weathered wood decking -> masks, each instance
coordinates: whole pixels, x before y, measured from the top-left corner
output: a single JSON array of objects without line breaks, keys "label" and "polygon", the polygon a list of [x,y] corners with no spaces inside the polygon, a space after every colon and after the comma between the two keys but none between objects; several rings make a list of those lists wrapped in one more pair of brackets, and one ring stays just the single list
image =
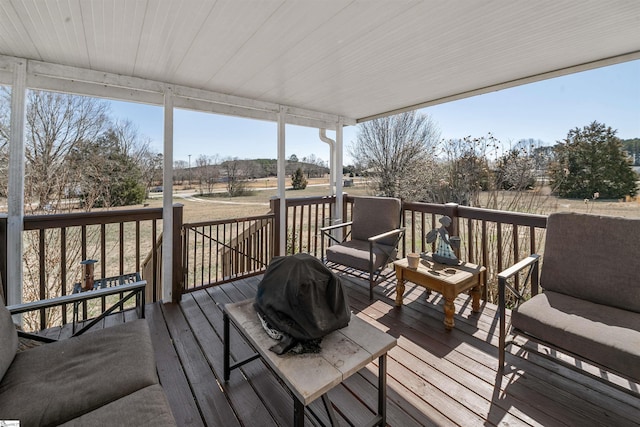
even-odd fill
[{"label": "weathered wood decking", "polygon": [[[495,306],[487,304],[481,314],[471,314],[471,300],[465,294],[456,301],[455,330],[446,333],[442,321],[442,301],[439,295],[426,296],[423,289],[408,284],[402,309],[394,308],[394,282],[376,288],[376,301],[369,302],[367,286],[347,282],[352,310],[361,318],[396,337],[399,344],[390,351],[388,361],[388,424],[395,426],[440,425],[605,425],[609,426],[636,425],[640,419],[640,398],[552,362],[538,355],[524,353],[524,357],[507,356],[508,365],[503,376],[497,374],[497,323]],[[233,372],[228,385],[222,382],[222,313],[220,305],[253,297],[260,276],[186,294],[180,304],[147,305],[147,317],[153,336],[159,375],[178,423],[184,425],[230,426],[237,425],[254,426],[291,425],[294,403],[286,390],[259,359]],[[357,426],[369,419],[376,406],[376,381],[377,367],[372,364],[331,392],[330,396],[342,424]],[[251,351],[232,329],[232,355],[237,358],[247,357]],[[328,420],[319,401],[311,406],[316,415],[307,415],[308,424],[315,425]]]}]

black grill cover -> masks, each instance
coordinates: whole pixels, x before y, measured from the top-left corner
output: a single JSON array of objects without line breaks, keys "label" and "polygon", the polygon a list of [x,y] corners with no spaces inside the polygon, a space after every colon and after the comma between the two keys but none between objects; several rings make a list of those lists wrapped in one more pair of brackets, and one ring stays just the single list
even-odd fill
[{"label": "black grill cover", "polygon": [[333,331],[347,326],[350,319],[350,310],[346,292],[339,278],[318,259],[310,255],[301,253],[292,256],[276,257],[272,260],[259,285],[254,306],[266,319],[272,327],[300,341],[306,341],[320,338]]}]

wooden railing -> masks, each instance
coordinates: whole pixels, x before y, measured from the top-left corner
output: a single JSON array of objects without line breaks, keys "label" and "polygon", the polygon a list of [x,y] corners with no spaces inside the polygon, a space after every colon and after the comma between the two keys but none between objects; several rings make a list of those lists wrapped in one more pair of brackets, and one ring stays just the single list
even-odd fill
[{"label": "wooden railing", "polygon": [[[488,271],[488,298],[493,301],[496,297],[497,273],[532,253],[540,253],[543,247],[547,216],[469,207],[452,204],[435,204],[416,202],[403,202],[402,224],[407,230],[398,250],[401,257],[411,252],[427,252],[435,249],[426,243],[425,236],[429,231],[440,226],[438,219],[445,214],[454,220],[448,229],[450,235],[461,236],[461,247],[458,254],[461,259],[486,266]],[[287,199],[287,254],[307,252],[320,257],[320,235],[319,228],[328,224],[335,207],[335,197]],[[350,221],[354,197],[346,195],[343,199],[343,221]],[[277,213],[278,200],[274,200],[271,204]]]},{"label": "wooden railing", "polygon": [[[425,235],[432,229],[440,226],[438,220],[443,214],[451,217],[453,221],[448,230],[450,235],[461,236],[461,245],[458,255],[460,259],[487,267],[488,287],[484,290],[490,293],[483,298],[497,302],[497,273],[533,253],[541,253],[544,241],[547,216],[541,215],[476,208],[451,204],[403,203],[403,224],[407,230],[400,249],[402,257],[411,252],[434,251],[433,247],[425,243]],[[515,286],[520,286],[516,277]]]},{"label": "wooden railing", "polygon": [[[325,196],[319,196],[315,197],[291,198],[286,199],[286,204],[287,214],[285,220],[286,234],[287,238],[286,249],[286,255],[303,252],[311,254],[317,257],[321,257],[321,235],[320,228],[331,224],[335,206],[335,197]],[[279,225],[280,208],[279,199],[271,199],[271,208],[276,217],[276,224]]]},{"label": "wooden railing", "polygon": [[[82,273],[80,262],[87,259],[98,259],[94,274],[96,279],[142,271],[143,260],[149,254],[154,257],[153,247],[160,233],[162,216],[162,208],[148,208],[144,209],[118,210],[79,213],[25,216],[23,238],[23,301],[35,301],[70,294],[75,283],[80,282]],[[38,322],[42,328],[61,323],[67,324],[68,311],[41,313]],[[156,301],[160,296],[160,279],[153,269],[151,277],[143,277],[147,282],[147,301]],[[0,221],[0,244],[5,255],[7,250],[6,217]],[[182,205],[175,205],[174,210],[174,224],[177,218],[178,225],[174,229],[180,230],[182,214]],[[2,256],[3,291],[6,296],[6,256]],[[177,236],[177,253],[181,254],[179,230]],[[179,261],[176,265],[178,279],[182,275]],[[84,306],[85,318],[87,312]]]},{"label": "wooden railing", "polygon": [[[25,286],[35,290],[32,299],[40,299],[67,294],[80,278],[80,259],[98,258],[96,278],[117,275],[139,270],[148,284],[147,301],[160,299],[161,267],[160,223],[162,208],[25,217],[25,246],[33,247],[33,253],[25,256]],[[264,272],[273,256],[279,255],[279,199],[272,199],[270,215],[186,224],[182,224],[182,204],[174,207],[174,247],[173,251],[174,299],[184,292],[215,285]],[[425,241],[426,233],[439,226],[437,218],[446,214],[453,219],[449,233],[461,237],[460,258],[486,266],[490,285],[497,281],[497,273],[531,253],[540,252],[544,239],[546,216],[467,207],[463,206],[404,202],[401,224],[407,229],[398,253],[403,256],[410,252],[423,252],[433,250]],[[321,258],[321,227],[332,224],[336,197],[305,197],[286,199],[286,255],[305,252]],[[351,220],[353,197],[346,194],[343,200],[343,221]],[[0,247],[6,255],[6,218],[0,218]],[[6,257],[0,257],[1,282],[6,285]]]},{"label": "wooden railing", "polygon": [[274,214],[260,216],[184,224],[183,229],[183,251],[184,281],[183,292],[187,292],[258,274],[264,272],[274,254]]}]

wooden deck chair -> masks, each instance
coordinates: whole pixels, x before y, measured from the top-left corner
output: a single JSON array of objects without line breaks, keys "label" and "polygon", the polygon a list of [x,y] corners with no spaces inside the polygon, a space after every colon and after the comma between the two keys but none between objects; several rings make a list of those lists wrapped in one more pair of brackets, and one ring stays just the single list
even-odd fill
[{"label": "wooden deck chair", "polygon": [[[327,264],[335,263],[369,273],[370,299],[373,299],[373,288],[378,282],[381,273],[388,264],[396,259],[398,244],[404,234],[404,228],[400,227],[401,221],[401,199],[382,197],[355,197],[352,210],[352,220],[345,223],[325,227],[321,229],[322,234],[321,253],[325,255],[325,236],[331,244],[326,249],[325,260]],[[331,233],[339,228],[350,229],[345,235],[342,241],[338,241]]]}]

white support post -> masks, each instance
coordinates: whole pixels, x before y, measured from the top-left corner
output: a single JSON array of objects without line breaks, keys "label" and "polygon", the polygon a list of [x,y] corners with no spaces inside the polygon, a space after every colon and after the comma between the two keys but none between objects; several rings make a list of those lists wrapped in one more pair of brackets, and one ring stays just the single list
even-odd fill
[{"label": "white support post", "polygon": [[285,149],[286,145],[285,141],[286,131],[285,108],[281,107],[278,114],[277,129],[278,135],[277,168],[278,194],[280,207],[280,217],[279,224],[280,232],[279,241],[280,243],[279,252],[281,256],[286,255],[286,241],[287,237],[286,222],[286,217],[287,213],[286,208],[286,151]]},{"label": "white support post", "polygon": [[26,60],[19,60],[14,64],[11,94],[11,105],[9,151],[8,202],[7,245],[7,298],[6,305],[22,303],[23,266],[22,261],[23,247],[22,238],[24,227],[24,191],[25,169],[25,145],[24,132],[26,113]]},{"label": "white support post", "polygon": [[162,298],[165,303],[172,302],[173,260],[173,202],[172,198],[173,188],[173,111],[173,92],[171,88],[167,86],[164,96],[164,135],[163,190],[163,230],[162,253]]},{"label": "white support post", "polygon": [[[342,220],[344,215],[343,208],[343,133],[344,119],[339,118],[336,129],[335,167],[336,171],[336,203],[335,216],[336,222]],[[337,236],[338,240],[343,239],[341,234]],[[338,231],[342,234],[342,228]]]}]

